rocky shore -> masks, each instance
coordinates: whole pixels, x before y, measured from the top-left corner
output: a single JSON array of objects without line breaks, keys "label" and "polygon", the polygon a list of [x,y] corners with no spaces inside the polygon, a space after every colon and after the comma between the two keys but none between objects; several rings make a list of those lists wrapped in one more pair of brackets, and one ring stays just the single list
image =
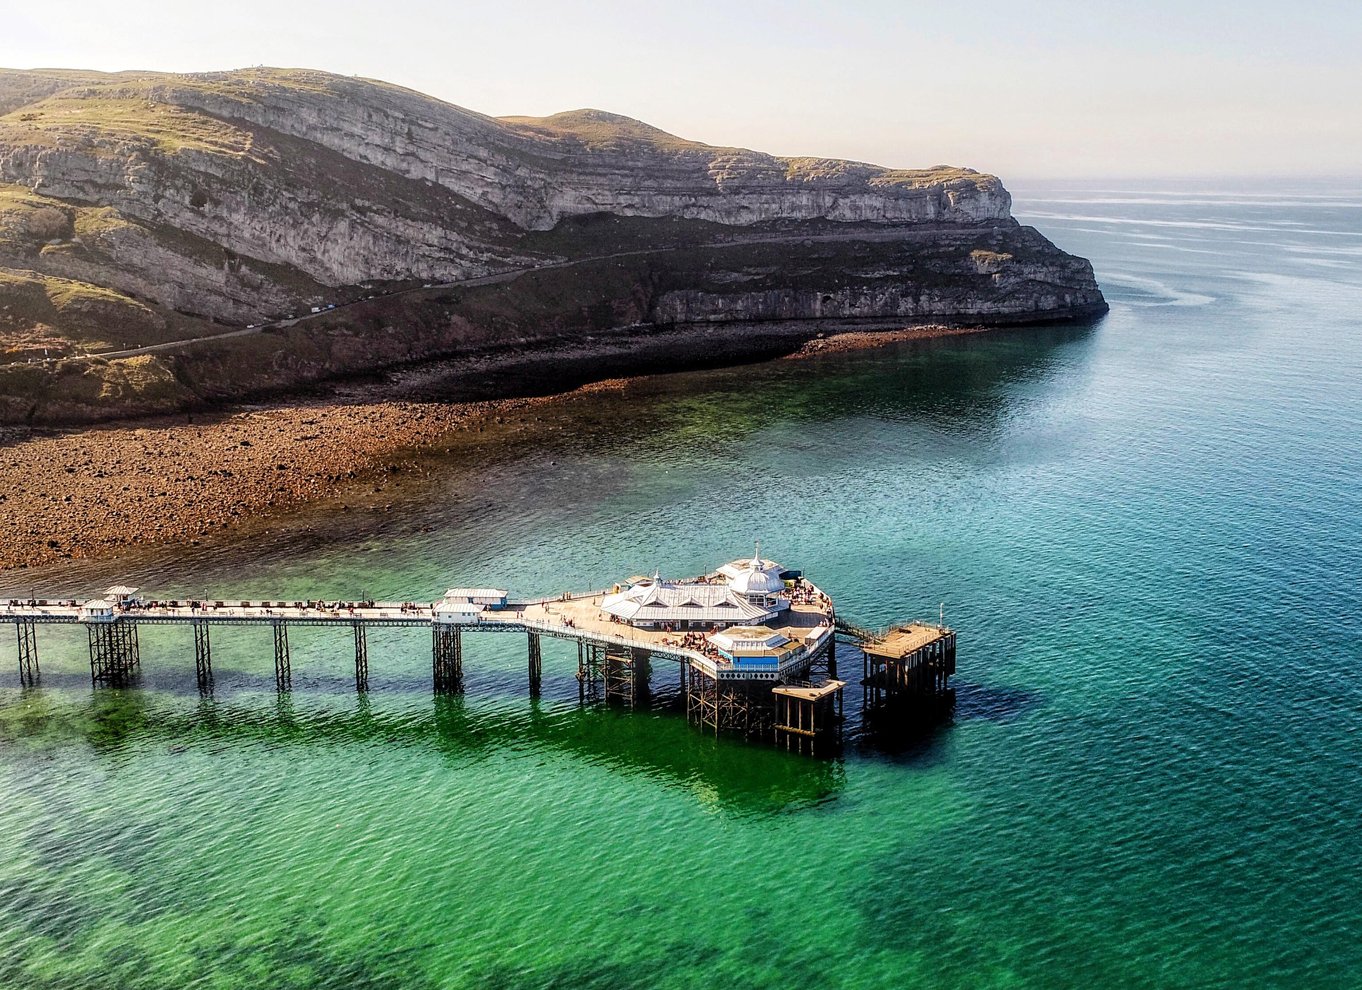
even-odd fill
[{"label": "rocky shore", "polygon": [[[348,512],[352,503],[381,506],[386,492],[423,468],[420,454],[532,428],[538,411],[550,403],[588,401],[592,393],[625,385],[630,379],[606,377],[622,368],[677,361],[681,341],[660,342],[650,356],[583,347],[524,355],[515,369],[515,382],[546,394],[447,401],[419,397],[464,378],[487,382],[488,367],[427,367],[309,399],[199,414],[138,420],[75,430],[8,429],[0,440],[0,570],[22,569],[64,559],[104,558],[159,544],[198,544],[316,504]],[[981,332],[981,328],[925,326],[875,331],[857,330],[811,338],[807,325],[782,336],[772,328],[765,355],[798,358],[885,345],[893,342]],[[710,327],[712,350],[734,336]]]}]

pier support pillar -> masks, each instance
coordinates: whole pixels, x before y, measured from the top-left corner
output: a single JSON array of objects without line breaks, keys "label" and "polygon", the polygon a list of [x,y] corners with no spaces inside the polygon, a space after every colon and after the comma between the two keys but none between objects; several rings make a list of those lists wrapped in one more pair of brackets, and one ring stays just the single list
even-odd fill
[{"label": "pier support pillar", "polygon": [[542,656],[540,635],[534,633],[528,633],[528,666],[529,688],[531,697],[535,698],[540,697],[542,672]]},{"label": "pier support pillar", "polygon": [[724,724],[720,685],[718,679],[693,664],[685,663],[687,677],[686,694],[687,718],[703,729],[712,729],[717,737]]},{"label": "pier support pillar", "polygon": [[463,673],[460,626],[454,625],[436,624],[432,631],[432,650],[434,690],[438,693],[457,693],[463,690]]},{"label": "pier support pillar", "polygon": [[688,720],[718,735],[722,731],[735,731],[751,736],[768,736],[774,723],[775,707],[771,681],[748,681],[716,678],[694,665],[687,663],[685,693]]},{"label": "pier support pillar", "polygon": [[291,659],[289,649],[287,624],[283,622],[275,622],[273,626],[274,640],[274,653],[276,680],[277,689],[281,692],[291,690]]},{"label": "pier support pillar", "polygon": [[18,666],[21,685],[31,686],[37,683],[40,675],[36,634],[36,623],[30,619],[20,619],[16,623],[18,654]]},{"label": "pier support pillar", "polygon": [[193,626],[196,672],[197,681],[200,688],[205,689],[211,685],[213,679],[211,661],[211,649],[209,625],[201,621],[195,621]]},{"label": "pier support pillar", "polygon": [[355,682],[357,691],[364,692],[368,690],[368,669],[367,628],[362,622],[356,621],[352,623],[355,648]]},{"label": "pier support pillar", "polygon": [[140,656],[136,623],[128,620],[91,623],[87,625],[92,684],[103,682],[119,684],[126,681],[140,669]]},{"label": "pier support pillar", "polygon": [[837,679],[836,640],[836,632],[835,627],[829,637],[826,655],[829,679]]},{"label": "pier support pillar", "polygon": [[600,701],[602,684],[602,648],[594,643],[578,642],[578,667],[576,676],[579,683],[579,702]]},{"label": "pier support pillar", "polygon": [[604,696],[607,702],[616,701],[630,708],[637,707],[645,698],[650,674],[651,652],[645,649],[607,646],[604,650],[603,675]]}]

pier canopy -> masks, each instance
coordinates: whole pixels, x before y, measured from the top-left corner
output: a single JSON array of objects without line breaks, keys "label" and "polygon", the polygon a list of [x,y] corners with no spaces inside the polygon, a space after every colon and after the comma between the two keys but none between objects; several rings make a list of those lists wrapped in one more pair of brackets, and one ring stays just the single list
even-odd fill
[{"label": "pier canopy", "polygon": [[731,581],[743,575],[755,572],[766,574],[773,574],[778,580],[783,571],[782,565],[772,560],[761,558],[759,552],[752,557],[736,559],[719,567],[716,572]]},{"label": "pier canopy", "polygon": [[120,605],[138,601],[137,593],[140,589],[124,585],[117,585],[106,590],[105,597],[108,601]]},{"label": "pier canopy", "polygon": [[693,582],[670,582],[654,577],[637,582],[625,590],[605,596],[601,604],[602,611],[632,625],[650,627],[665,624],[688,628],[741,625],[756,625],[774,617],[790,605],[784,598],[771,605],[755,604],[725,584]]}]

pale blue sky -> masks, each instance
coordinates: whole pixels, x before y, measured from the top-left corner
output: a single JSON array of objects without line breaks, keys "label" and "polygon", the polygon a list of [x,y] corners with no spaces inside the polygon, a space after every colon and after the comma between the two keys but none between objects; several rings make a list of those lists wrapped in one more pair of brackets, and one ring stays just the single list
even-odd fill
[{"label": "pale blue sky", "polygon": [[692,0],[687,3],[551,0],[445,3],[420,0],[185,3],[138,1],[45,0],[10,7],[0,45],[0,65],[189,71],[260,64],[309,67],[386,79],[488,114],[543,114],[587,105],[635,116],[688,138],[779,153],[851,158],[902,167],[947,163],[973,166],[1008,178],[1272,175],[1362,175],[1362,1],[1300,0],[1291,3],[1146,0],[1119,4],[1090,0],[1011,0],[992,4],[869,0],[835,3]]}]

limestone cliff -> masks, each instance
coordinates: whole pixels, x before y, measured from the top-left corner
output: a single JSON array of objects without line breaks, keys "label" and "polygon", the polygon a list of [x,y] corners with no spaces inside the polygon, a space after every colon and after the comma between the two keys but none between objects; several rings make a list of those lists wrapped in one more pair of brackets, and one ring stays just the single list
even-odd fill
[{"label": "limestone cliff", "polygon": [[[491,118],[385,83],[299,70],[257,69],[187,75],[0,70],[0,344],[15,358],[123,349],[214,334],[335,304],[356,318],[327,321],[351,335],[364,367],[365,336],[357,328],[407,338],[409,357],[440,353],[490,335],[468,312],[397,324],[402,307],[382,304],[393,289],[466,280],[611,255],[639,258],[628,305],[588,293],[530,309],[513,329],[522,338],[582,325],[575,311],[597,307],[590,326],[612,322],[599,307],[645,322],[870,318],[1006,320],[1078,315],[1105,307],[1089,266],[1010,219],[1010,197],[996,178],[959,167],[906,171],[815,158],[785,158],[687,141],[627,118],[587,109],[543,118]],[[194,379],[195,350],[157,353],[173,380]],[[27,399],[0,411],[12,419]]]}]

